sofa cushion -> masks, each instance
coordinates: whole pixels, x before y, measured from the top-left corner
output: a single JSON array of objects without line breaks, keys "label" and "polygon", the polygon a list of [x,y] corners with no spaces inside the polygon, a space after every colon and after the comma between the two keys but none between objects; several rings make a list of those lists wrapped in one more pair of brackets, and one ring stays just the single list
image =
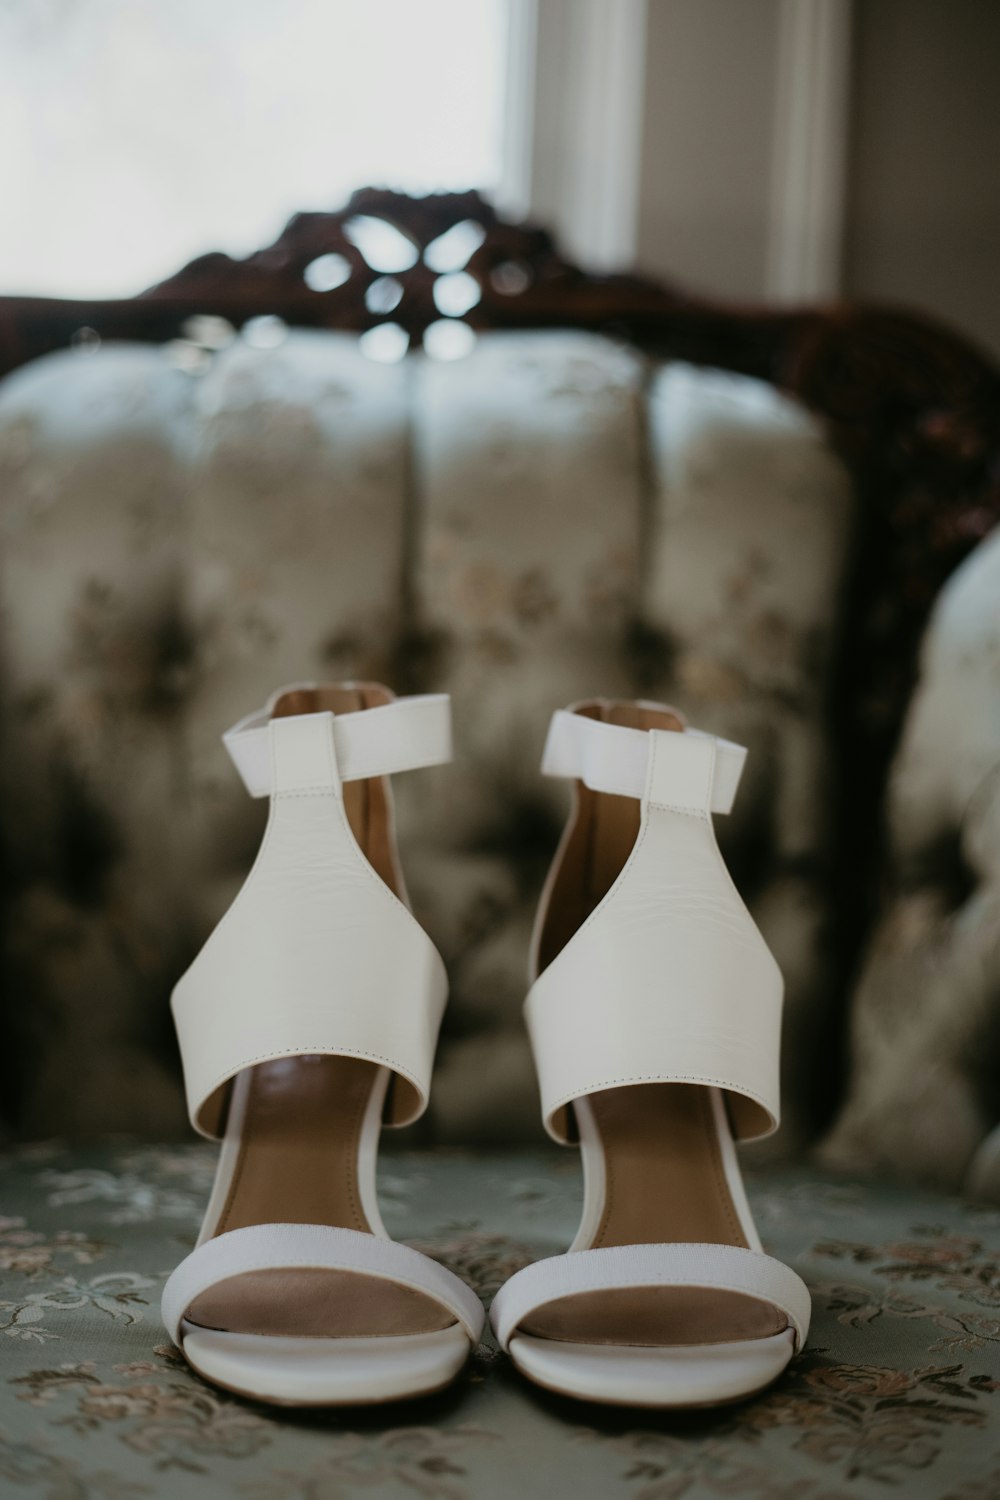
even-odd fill
[{"label": "sofa cushion", "polygon": [[964,1181],[1000,1203],[1000,711],[1000,533],[993,532],[954,574],[938,600],[923,647],[920,676],[891,774],[888,804],[889,854],[882,911],[870,940],[851,1009],[851,1068],[845,1106],[823,1149],[828,1163],[852,1170],[861,1166],[950,1186]]},{"label": "sofa cushion", "polygon": [[113,346],[46,357],[0,385],[0,520],[3,526],[0,826],[7,852],[5,1106],[23,1133],[182,1132],[184,1116],[167,1004],[171,984],[234,894],[260,834],[262,808],[247,801],[218,744],[221,730],[287,679],[384,677],[400,690],[451,690],[459,760],[452,769],[399,778],[399,826],[416,911],[442,948],[453,979],[431,1119],[440,1136],[509,1141],[535,1135],[538,1105],[520,1016],[531,915],[564,812],[565,791],[536,773],[550,711],[594,692],[676,700],[696,723],[751,746],[747,784],[721,835],[731,864],[788,976],[785,1043],[786,1139],[806,1139],[817,1123],[817,1099],[830,1096],[828,918],[823,873],[828,827],[823,711],[852,504],[847,476],[804,411],[759,382],[677,364],[657,366],[606,339],[574,332],[484,335],[464,361],[374,364],[347,335],[298,331],[267,350],[241,339],[197,360],[186,347]]}]

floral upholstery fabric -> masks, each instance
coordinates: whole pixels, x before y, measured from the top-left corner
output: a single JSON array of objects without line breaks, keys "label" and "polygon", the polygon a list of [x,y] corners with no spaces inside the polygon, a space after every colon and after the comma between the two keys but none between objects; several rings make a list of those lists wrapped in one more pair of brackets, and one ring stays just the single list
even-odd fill
[{"label": "floral upholstery fabric", "polygon": [[[410,1405],[363,1411],[288,1415],[234,1398],[201,1383],[168,1345],[157,1306],[164,1276],[194,1242],[215,1156],[210,1147],[130,1144],[85,1149],[43,1144],[19,1149],[3,1164],[0,1233],[0,1492],[17,1500],[129,1500],[230,1497],[236,1500],[499,1500],[575,1495],[584,1500],[783,1500],[865,1500],[896,1495],[921,1500],[992,1500],[1000,1489],[1000,1210],[913,1190],[878,1186],[799,1169],[759,1169],[749,1175],[750,1196],[766,1246],[804,1275],[814,1295],[814,1319],[808,1350],[770,1391],[741,1406],[675,1416],[597,1409],[542,1393],[520,1380],[487,1340],[452,1393]],[[449,1264],[488,1299],[506,1276],[532,1258],[564,1249],[575,1229],[581,1194],[575,1152],[537,1151],[474,1156],[457,1152],[389,1155],[384,1161],[379,1191],[388,1228]]]}]

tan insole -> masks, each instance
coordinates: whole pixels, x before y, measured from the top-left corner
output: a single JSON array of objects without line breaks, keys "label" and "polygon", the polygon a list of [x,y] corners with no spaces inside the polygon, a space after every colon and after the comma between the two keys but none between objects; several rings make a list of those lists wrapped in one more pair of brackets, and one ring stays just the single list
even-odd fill
[{"label": "tan insole", "polygon": [[[709,1090],[686,1084],[650,1084],[605,1090],[587,1100],[604,1149],[605,1207],[592,1247],[675,1242],[748,1245],[727,1181]],[[787,1327],[785,1316],[767,1305],[741,1295],[680,1288],[655,1288],[580,1294],[553,1301],[523,1324],[524,1333],[562,1341],[646,1346],[722,1342],[768,1337]],[[630,853],[638,833],[640,812],[637,800],[593,792],[579,785],[576,826],[571,837],[566,864],[554,886],[553,901],[541,946],[543,962],[549,962],[611,887]],[[683,725],[672,713],[626,704],[595,703],[587,709],[590,716],[635,728],[679,730]]]},{"label": "tan insole", "polygon": [[[371,1232],[358,1189],[358,1161],[361,1132],[379,1071],[375,1065],[359,1059],[322,1056],[281,1059],[252,1068],[238,1152],[225,1204],[213,1233],[266,1223],[318,1224]],[[232,1332],[311,1337],[374,1337],[429,1333],[449,1327],[455,1320],[433,1299],[384,1279],[349,1273],[293,1269],[254,1272],[221,1283],[197,1298],[188,1311],[188,1322]],[[380,781],[345,783],[345,805],[357,840],[386,883],[395,888],[396,878],[384,790]],[[328,706],[339,714],[387,700],[368,687],[348,692],[301,690],[282,699],[275,713],[309,713]]]}]

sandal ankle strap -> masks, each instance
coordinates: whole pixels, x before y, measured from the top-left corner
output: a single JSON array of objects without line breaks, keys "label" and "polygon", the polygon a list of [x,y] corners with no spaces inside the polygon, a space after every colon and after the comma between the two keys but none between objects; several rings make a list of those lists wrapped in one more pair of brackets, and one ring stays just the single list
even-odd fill
[{"label": "sandal ankle strap", "polygon": [[[582,781],[590,790],[642,799],[648,796],[651,802],[685,811],[727,814],[731,810],[739,785],[748,751],[744,747],[697,730],[669,731],[630,728],[595,719],[571,710],[559,710],[553,715],[542,760],[542,774]],[[655,784],[650,785],[654,759],[652,752],[655,736]]]},{"label": "sandal ankle strap", "polygon": [[[450,698],[446,693],[401,698],[382,705],[345,714],[329,714],[338,777],[341,782],[377,777],[447,763],[452,757]],[[310,683],[298,683],[279,689],[263,707],[244,717],[223,734],[223,743],[252,798],[271,796],[276,787],[270,728],[274,706],[283,695],[316,686]]]}]

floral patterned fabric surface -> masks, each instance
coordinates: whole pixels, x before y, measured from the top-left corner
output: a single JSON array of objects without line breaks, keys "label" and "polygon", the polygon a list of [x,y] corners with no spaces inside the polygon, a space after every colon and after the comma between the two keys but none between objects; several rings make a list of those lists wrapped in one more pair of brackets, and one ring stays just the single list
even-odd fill
[{"label": "floral patterned fabric surface", "polygon": [[[213,1170],[211,1147],[117,1145],[84,1149],[45,1144],[20,1148],[3,1165],[0,1231],[0,1494],[50,1500],[138,1500],[142,1497],[232,1496],[244,1500],[452,1500],[563,1496],[665,1500],[720,1496],[845,1500],[895,1494],[939,1500],[992,1500],[1000,1491],[1000,1211],[922,1193],[823,1176],[804,1168],[752,1172],[749,1187],[765,1245],[798,1269],[814,1291],[814,1322],[808,1351],[772,1390],[743,1406],[680,1416],[604,1411],[546,1395],[523,1383],[489,1344],[484,1344],[453,1392],[423,1402],[366,1411],[288,1414],[242,1402],[202,1385],[172,1350],[159,1321],[159,1292],[166,1274],[193,1243]],[[581,1185],[574,1155],[540,1151],[502,1155],[402,1152],[385,1156],[379,1186],[388,1228],[448,1263],[488,1299],[506,1276],[530,1259],[564,1249],[575,1229]]]}]

